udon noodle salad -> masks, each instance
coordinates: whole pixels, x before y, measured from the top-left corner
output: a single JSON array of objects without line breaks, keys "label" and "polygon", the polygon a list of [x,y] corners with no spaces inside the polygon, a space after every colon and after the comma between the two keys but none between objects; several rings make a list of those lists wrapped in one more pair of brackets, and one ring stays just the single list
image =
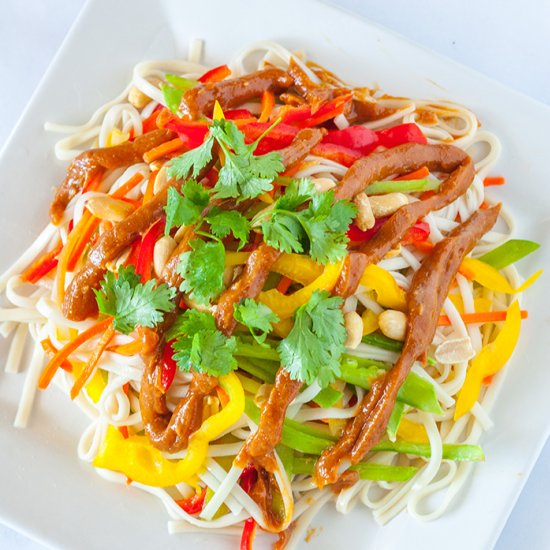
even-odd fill
[{"label": "udon noodle salad", "polygon": [[422,521],[441,517],[483,454],[479,438],[492,424],[489,414],[525,317],[517,297],[539,274],[522,283],[513,263],[538,248],[537,243],[513,238],[514,222],[498,199],[498,187],[505,179],[491,171],[501,151],[498,141],[467,108],[451,102],[399,98],[347,83],[325,68],[272,42],[258,43],[237,55],[230,64],[211,68],[201,65],[201,42],[191,43],[189,59],[138,63],[129,86],[80,127],[46,126],[67,135],[56,144],[55,155],[69,166],[49,208],[50,223],[0,280],[9,307],[0,310],[1,331],[11,342],[6,371],[17,372],[25,346],[33,348],[15,425],[26,426],[36,392],[54,385],[77,404],[90,421],[78,443],[78,456],[107,480],[154,494],[167,507],[170,533],[206,531],[240,536],[242,550],[251,548],[255,534],[275,533],[278,548],[298,545],[317,510],[330,503],[342,514],[359,505],[383,525],[403,511]]}]

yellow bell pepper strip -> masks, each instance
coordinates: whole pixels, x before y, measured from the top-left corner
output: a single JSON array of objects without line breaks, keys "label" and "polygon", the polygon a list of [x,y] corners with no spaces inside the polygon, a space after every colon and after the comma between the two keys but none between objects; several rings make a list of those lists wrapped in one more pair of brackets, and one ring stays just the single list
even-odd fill
[{"label": "yellow bell pepper strip", "polygon": [[402,311],[406,310],[405,292],[399,287],[390,273],[377,265],[371,264],[364,271],[360,281],[362,285],[376,292],[378,303],[384,307]]},{"label": "yellow bell pepper strip", "polygon": [[323,273],[323,266],[313,261],[309,256],[297,254],[282,254],[276,261],[272,267],[272,271],[287,277],[305,286],[309,285]]},{"label": "yellow bell pepper strip", "polygon": [[365,336],[374,332],[379,329],[378,316],[371,310],[367,309],[362,313],[363,329],[362,335]]},{"label": "yellow bell pepper strip", "polygon": [[[280,256],[272,266],[271,271],[287,277],[305,286],[311,283],[323,273],[323,266],[314,262],[309,256],[297,254],[289,254],[285,253]],[[226,252],[225,261],[225,266],[228,267],[245,264],[250,254],[249,252]]]},{"label": "yellow bell pepper strip", "polygon": [[466,375],[465,381],[458,396],[454,416],[456,421],[473,407],[478,398],[483,381],[486,377],[494,375],[504,366],[511,356],[519,337],[521,322],[521,313],[519,305],[516,300],[507,310],[506,320],[502,329],[493,342],[482,348],[480,352],[472,361]]},{"label": "yellow bell pepper strip", "polygon": [[[84,387],[85,391],[93,402],[97,404],[99,401],[106,386],[105,376],[103,375],[103,371],[96,369],[91,377]],[[78,379],[86,366],[86,362],[76,361],[72,361],[73,373],[76,379]]]},{"label": "yellow bell pepper strip", "polygon": [[482,261],[472,258],[465,258],[461,264],[471,275],[474,281],[487,288],[496,292],[511,294],[522,292],[532,285],[538,278],[542,274],[542,270],[538,270],[519,287],[515,290],[508,281],[498,270]]},{"label": "yellow bell pepper strip", "polygon": [[337,263],[326,265],[321,275],[308,285],[289,295],[284,295],[275,289],[260,293],[258,300],[269,307],[272,311],[278,315],[281,320],[290,318],[299,307],[307,303],[315,290],[323,290],[330,291],[334,288],[343,266],[343,260]]},{"label": "yellow bell pepper strip", "polygon": [[429,443],[429,439],[425,427],[421,424],[416,423],[411,421],[406,418],[402,418],[397,431],[397,438],[414,443]]},{"label": "yellow bell pepper strip", "polygon": [[197,475],[203,467],[207,456],[208,444],[233,425],[243,415],[245,404],[244,391],[238,376],[233,372],[219,378],[219,384],[229,397],[229,402],[221,411],[206,419],[198,430],[191,436],[185,457],[178,461],[169,460],[157,449],[152,446],[146,436],[130,436],[127,440],[115,429],[110,428],[103,444],[94,462],[94,466],[120,472],[133,480],[150,486],[167,487],[182,482],[195,484]]}]

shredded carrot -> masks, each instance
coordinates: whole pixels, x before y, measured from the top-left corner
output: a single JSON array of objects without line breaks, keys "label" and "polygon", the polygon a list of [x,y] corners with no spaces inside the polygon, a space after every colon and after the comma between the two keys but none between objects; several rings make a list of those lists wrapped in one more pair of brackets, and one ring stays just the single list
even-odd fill
[{"label": "shredded carrot", "polygon": [[267,90],[263,92],[261,100],[261,113],[258,121],[261,123],[268,121],[273,109],[275,102],[275,97],[272,91]]},{"label": "shredded carrot", "polygon": [[425,166],[419,169],[409,173],[393,179],[396,181],[402,181],[409,180],[424,179],[430,175],[429,169]]},{"label": "shredded carrot", "polygon": [[41,389],[46,389],[62,362],[70,356],[77,348],[90,339],[108,328],[109,325],[112,325],[112,318],[110,317],[99,322],[80,334],[76,336],[76,338],[65,345],[64,347],[57,351],[55,355],[46,366],[39,379],[38,386]]},{"label": "shredded carrot", "polygon": [[140,338],[126,344],[110,347],[109,351],[122,355],[126,356],[130,356],[138,354],[143,348],[143,343]]},{"label": "shredded carrot", "polygon": [[71,399],[75,399],[78,395],[92,374],[102,354],[115,334],[114,326],[111,319],[109,319],[109,324],[105,327],[105,331],[102,336],[84,368],[71,389],[70,394]]},{"label": "shredded carrot", "polygon": [[[482,323],[487,323],[505,321],[507,312],[505,309],[501,311],[466,313],[461,314],[461,317],[465,324]],[[451,324],[449,317],[445,315],[441,315],[439,319],[438,326],[450,326]],[[525,320],[528,316],[528,312],[522,309],[521,314],[521,318]]]},{"label": "shredded carrot", "polygon": [[104,170],[100,169],[93,177],[84,184],[82,191],[83,194],[89,191],[96,191],[103,178]]},{"label": "shredded carrot", "polygon": [[484,210],[489,208],[488,202],[484,201],[480,204],[480,207],[479,208]]},{"label": "shredded carrot", "polygon": [[281,176],[288,177],[292,177],[298,172],[303,169],[307,168],[307,167],[315,165],[317,163],[314,161],[310,161],[306,162],[302,162],[298,163],[287,170],[283,173],[282,172]]},{"label": "shredded carrot", "polygon": [[158,170],[151,172],[147,185],[143,199],[142,204],[145,204],[149,202],[152,198],[154,194],[154,185],[156,177],[158,173]]},{"label": "shredded carrot", "polygon": [[225,391],[220,386],[216,386],[216,391],[222,407],[225,407],[229,401],[229,397]]},{"label": "shredded carrot", "polygon": [[497,177],[488,177],[484,178],[483,183],[485,187],[490,186],[497,186],[504,185],[505,183],[505,178],[501,176]]},{"label": "shredded carrot", "polygon": [[164,143],[146,152],[143,156],[143,158],[146,163],[150,163],[157,159],[167,155],[176,151],[184,147],[184,145],[178,137],[172,140]]},{"label": "shredded carrot", "polygon": [[128,381],[127,384],[126,382],[122,387],[123,391],[127,396],[128,394],[130,385]]},{"label": "shredded carrot", "polygon": [[82,239],[82,234],[87,231],[90,220],[94,218],[89,211],[85,211],[82,217],[73,229],[69,234],[64,247],[59,256],[57,276],[57,293],[59,303],[63,302],[65,290],[65,285],[66,273],[69,268],[69,262],[74,265],[79,256],[75,255],[74,250],[78,247],[79,243],[84,246],[88,243],[88,239]]},{"label": "shredded carrot", "polygon": [[118,429],[124,438],[124,439],[128,439],[129,435],[127,426],[119,426]]},{"label": "shredded carrot", "polygon": [[63,247],[61,240],[53,249],[47,252],[35,261],[22,273],[21,278],[24,282],[35,283],[50,271],[58,264],[56,259]]},{"label": "shredded carrot", "polygon": [[112,197],[117,199],[125,197],[125,195],[138,185],[145,177],[140,173],[136,173],[126,182],[120,187],[112,193]]},{"label": "shredded carrot", "polygon": [[286,293],[291,285],[292,285],[293,281],[292,279],[286,276],[283,276],[279,282],[277,286],[277,290],[283,294],[287,294]]},{"label": "shredded carrot", "polygon": [[[41,341],[41,345],[44,351],[49,357],[53,358],[58,351],[53,345],[50,339],[48,338]],[[72,372],[73,368],[72,364],[67,360],[63,360],[59,367],[68,372]]]},{"label": "shredded carrot", "polygon": [[86,247],[90,244],[91,238],[93,234],[99,226],[100,220],[86,211],[83,216],[87,215],[87,222],[83,227],[81,232],[67,260],[67,271],[74,271],[75,268]]}]

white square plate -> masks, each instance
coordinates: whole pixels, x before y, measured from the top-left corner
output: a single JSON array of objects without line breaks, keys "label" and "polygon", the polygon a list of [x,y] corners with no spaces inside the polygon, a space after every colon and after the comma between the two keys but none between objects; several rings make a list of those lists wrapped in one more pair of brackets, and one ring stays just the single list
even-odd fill
[{"label": "white square plate", "polygon": [[[54,159],[53,146],[56,136],[43,132],[44,121],[74,124],[86,120],[98,105],[115,96],[129,81],[134,64],[144,59],[185,57],[190,37],[205,38],[207,64],[222,64],[245,45],[258,40],[273,39],[292,49],[304,49],[308,55],[354,84],[377,84],[393,95],[454,99],[472,108],[485,126],[500,136],[504,147],[497,173],[506,175],[508,185],[490,194],[511,207],[517,221],[517,235],[547,244],[531,258],[521,263],[524,274],[544,266],[549,272],[550,191],[546,186],[550,109],[474,72],[411,43],[386,30],[314,0],[249,1],[239,0],[210,2],[89,0],[32,100],[1,157],[0,234],[2,238],[1,271],[16,258],[45,225],[52,186],[61,182],[65,166]],[[54,389],[38,395],[28,430],[13,429],[12,425],[24,377],[0,374],[0,519],[31,537],[58,548],[180,548],[186,545],[213,548],[237,548],[237,540],[213,536],[168,536],[165,511],[156,499],[140,492],[103,481],[76,457],[76,445],[86,420],[67,399]],[[334,548],[337,542],[352,548],[417,549],[432,548],[484,550],[493,546],[548,435],[550,371],[547,367],[549,306],[545,275],[527,294],[524,306],[530,311],[518,348],[508,368],[508,378],[492,416],[496,425],[482,440],[487,460],[477,467],[464,492],[443,518],[428,524],[416,523],[404,513],[385,528],[378,527],[365,509],[359,508],[347,517],[327,508],[316,520],[315,548]],[[5,356],[7,344],[1,341],[0,356]]]}]

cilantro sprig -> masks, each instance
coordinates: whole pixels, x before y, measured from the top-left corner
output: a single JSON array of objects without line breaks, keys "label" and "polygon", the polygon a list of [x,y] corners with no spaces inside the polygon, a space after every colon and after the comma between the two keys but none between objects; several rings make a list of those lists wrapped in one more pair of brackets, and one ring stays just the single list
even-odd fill
[{"label": "cilantro sprig", "polygon": [[[277,249],[289,253],[293,252],[302,253],[307,251],[316,262],[323,264],[339,261],[345,256],[348,241],[347,230],[356,212],[355,206],[347,200],[334,201],[334,191],[318,193],[309,180],[299,180],[291,183],[285,194],[275,201],[272,209],[268,209],[258,214],[251,225],[260,225],[264,236],[265,242]],[[307,207],[299,209],[307,203]]]},{"label": "cilantro sprig", "polygon": [[234,307],[234,317],[236,321],[247,327],[257,343],[263,346],[268,333],[272,331],[272,323],[277,323],[280,319],[269,307],[264,304],[255,301],[251,299],[246,299]]},{"label": "cilantro sprig", "polygon": [[156,279],[151,279],[142,285],[140,276],[136,274],[133,266],[126,267],[120,266],[117,278],[113,272],[107,272],[100,284],[100,290],[94,290],[100,313],[113,317],[114,328],[118,331],[128,335],[137,325],[152,328],[162,321],[164,313],[172,311],[175,307],[172,301],[176,294],[176,290],[163,283],[156,287]]},{"label": "cilantro sprig", "polygon": [[235,198],[239,201],[255,198],[264,193],[273,189],[272,183],[278,174],[284,170],[281,154],[277,152],[271,152],[264,155],[253,155],[259,142],[272,127],[251,144],[246,144],[244,135],[232,121],[223,119],[212,121],[209,134],[202,145],[172,160],[168,169],[168,176],[178,180],[189,176],[196,177],[212,158],[212,151],[215,141],[223,152],[224,160],[223,165],[218,174],[218,180],[214,188],[214,198]]},{"label": "cilantro sprig", "polygon": [[168,331],[166,336],[168,340],[176,339],[172,346],[175,352],[173,357],[180,369],[187,372],[191,370],[214,376],[226,375],[237,367],[237,363],[233,355],[237,345],[235,337],[226,337],[216,328],[214,319],[211,314],[194,310],[187,310],[177,318],[174,324]]},{"label": "cilantro sprig", "polygon": [[209,242],[197,239],[189,242],[191,250],[180,255],[180,261],[177,269],[183,280],[180,286],[180,290],[189,293],[189,297],[201,304],[207,304],[223,290],[223,275],[225,267],[225,249],[221,241]]},{"label": "cilantro sprig", "polygon": [[283,367],[289,372],[292,379],[304,382],[309,385],[316,381],[323,388],[333,381],[340,373],[340,358],[345,349],[346,334],[343,315],[341,308],[343,300],[339,297],[331,297],[327,291],[315,291],[308,302],[296,310],[294,325],[289,334],[279,345],[278,349]]}]

